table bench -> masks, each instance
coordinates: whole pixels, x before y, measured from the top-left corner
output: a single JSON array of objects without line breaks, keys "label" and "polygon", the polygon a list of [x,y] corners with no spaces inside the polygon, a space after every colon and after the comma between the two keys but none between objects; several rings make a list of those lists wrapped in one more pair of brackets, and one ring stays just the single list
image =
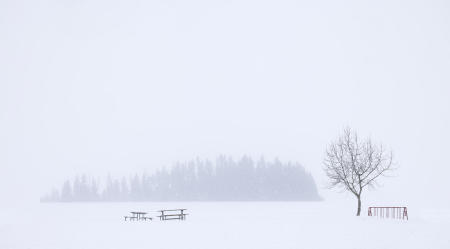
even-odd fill
[{"label": "table bench", "polygon": [[183,212],[188,209],[172,209],[170,210],[159,210],[160,213],[161,211],[161,215],[157,217],[159,217],[161,221],[166,220],[184,220],[186,219],[186,215],[189,215]]},{"label": "table bench", "polygon": [[127,221],[127,219],[132,220],[138,220],[136,221],[143,220],[145,221],[150,220],[151,222],[152,218],[150,217],[145,217],[146,212],[131,212],[132,216],[124,216],[125,221]]}]

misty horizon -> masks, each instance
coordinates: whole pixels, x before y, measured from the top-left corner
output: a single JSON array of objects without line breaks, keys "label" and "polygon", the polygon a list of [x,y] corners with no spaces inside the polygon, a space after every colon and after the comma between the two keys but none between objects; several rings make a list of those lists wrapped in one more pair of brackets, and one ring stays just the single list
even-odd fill
[{"label": "misty horizon", "polygon": [[[449,152],[450,126],[449,70],[450,66],[449,4],[444,1],[309,2],[305,1],[226,1],[206,2],[201,0],[188,2],[172,1],[81,1],[39,1],[0,1],[2,39],[0,43],[0,166],[3,172],[0,182],[0,192],[6,203],[36,203],[49,186],[61,186],[62,180],[78,174],[101,175],[106,172],[116,175],[153,170],[176,161],[186,161],[196,157],[211,159],[222,152],[237,158],[247,154],[255,158],[261,155],[286,161],[298,161],[309,170],[316,180],[320,194],[326,199],[341,199],[341,194],[326,188],[326,177],[322,171],[324,150],[345,125],[354,128],[363,137],[370,137],[393,150],[399,177],[384,180],[383,187],[367,196],[372,201],[389,202],[403,200],[420,205],[450,205],[450,198],[435,194],[434,189],[448,188],[446,178],[448,163],[445,156]],[[23,182],[34,184],[32,189],[23,187]]]},{"label": "misty horizon", "polygon": [[66,179],[61,187],[53,190],[42,197],[40,202],[85,202],[170,201],[316,201],[321,200],[314,179],[299,163],[284,163],[276,159],[268,162],[262,157],[256,161],[246,155],[238,160],[222,155],[212,161],[207,159],[197,159],[186,162],[178,162],[168,169],[164,167],[151,174],[133,174],[129,177],[113,178],[109,175],[104,179],[83,174],[72,179]]},{"label": "misty horizon", "polygon": [[[203,249],[285,249],[289,248],[346,249],[450,248],[450,197],[449,164],[450,142],[450,0],[188,0],[0,0],[0,249],[135,249],[153,247],[160,249],[188,248]],[[396,219],[388,212],[403,212],[402,219]],[[231,159],[213,160],[221,155]]]}]

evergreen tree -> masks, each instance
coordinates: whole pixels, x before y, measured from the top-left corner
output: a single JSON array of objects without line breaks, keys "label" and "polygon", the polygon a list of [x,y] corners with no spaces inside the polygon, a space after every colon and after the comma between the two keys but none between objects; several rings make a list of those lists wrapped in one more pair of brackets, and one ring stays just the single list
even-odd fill
[{"label": "evergreen tree", "polygon": [[215,164],[208,160],[203,161],[198,159],[183,163],[178,162],[169,170],[163,168],[150,175],[144,174],[132,176],[128,178],[114,179],[108,174],[105,184],[101,192],[99,182],[93,178],[89,179],[86,175],[76,176],[72,186],[69,180],[64,182],[59,197],[57,191],[44,197],[42,201],[141,201],[280,201],[319,200],[316,184],[310,174],[298,163],[283,163],[277,159],[271,162],[261,158],[255,163],[252,158],[245,156],[236,161],[229,157],[222,155],[216,159]]}]

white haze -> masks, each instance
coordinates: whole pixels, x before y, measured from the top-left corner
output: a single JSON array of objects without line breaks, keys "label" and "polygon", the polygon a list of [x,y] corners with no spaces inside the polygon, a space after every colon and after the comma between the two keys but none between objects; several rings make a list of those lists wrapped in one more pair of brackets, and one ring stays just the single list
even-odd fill
[{"label": "white haze", "polygon": [[385,179],[380,190],[366,193],[364,204],[418,204],[435,207],[450,204],[449,190],[450,114],[450,7],[449,1],[292,1],[221,0],[93,1],[17,1],[1,0],[0,8],[0,191],[2,203],[37,202],[42,194],[59,185],[67,178],[78,174],[127,176],[135,172],[152,171],[162,166],[199,157],[213,159],[221,153],[237,158],[247,154],[257,159],[262,155],[269,159],[278,157],[283,161],[298,161],[314,175],[324,199],[352,198],[325,188],[326,179],[321,169],[325,147],[347,125],[393,149],[398,168],[397,177]]}]

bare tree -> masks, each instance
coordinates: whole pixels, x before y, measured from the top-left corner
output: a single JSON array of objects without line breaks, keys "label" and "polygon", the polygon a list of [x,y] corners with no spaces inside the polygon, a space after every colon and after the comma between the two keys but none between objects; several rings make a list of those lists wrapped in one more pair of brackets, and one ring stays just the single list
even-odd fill
[{"label": "bare tree", "polygon": [[330,144],[326,151],[326,155],[324,161],[324,171],[331,181],[330,187],[338,187],[351,192],[358,200],[357,216],[359,216],[361,211],[361,196],[362,192],[365,187],[374,187],[379,176],[385,176],[388,171],[393,170],[393,165],[392,161],[393,157],[392,151],[386,151],[382,145],[377,145],[372,142],[370,138],[363,141],[359,141],[357,134],[349,128],[345,128],[338,140]]}]

